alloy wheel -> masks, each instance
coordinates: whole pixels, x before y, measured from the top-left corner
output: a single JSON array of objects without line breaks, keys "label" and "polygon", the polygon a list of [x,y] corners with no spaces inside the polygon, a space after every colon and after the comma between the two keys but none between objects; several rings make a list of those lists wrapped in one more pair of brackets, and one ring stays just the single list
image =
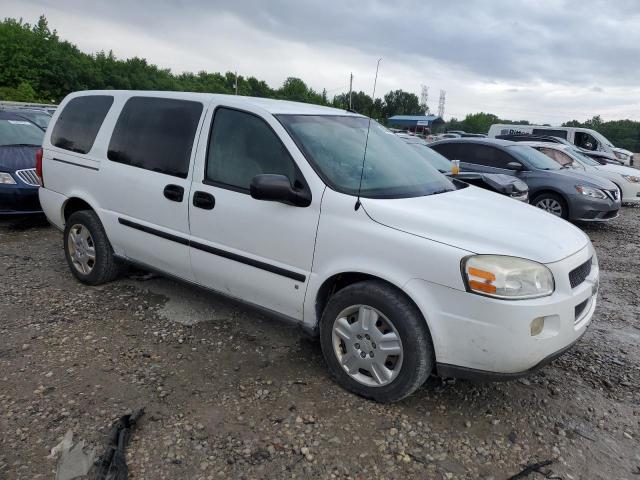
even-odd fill
[{"label": "alloy wheel", "polygon": [[332,337],[334,352],[341,366],[350,377],[360,383],[367,386],[379,387],[387,385],[395,379],[401,370],[403,355],[402,341],[394,325],[384,314],[370,306],[362,305],[354,305],[345,309],[338,315],[333,324]]},{"label": "alloy wheel", "polygon": [[83,275],[87,275],[94,269],[96,257],[94,241],[89,231],[84,225],[79,224],[75,224],[70,228],[67,241],[67,245],[69,252],[74,268]]},{"label": "alloy wheel", "polygon": [[562,205],[556,200],[552,198],[545,198],[537,202],[536,206],[554,215],[561,217],[563,212]]}]

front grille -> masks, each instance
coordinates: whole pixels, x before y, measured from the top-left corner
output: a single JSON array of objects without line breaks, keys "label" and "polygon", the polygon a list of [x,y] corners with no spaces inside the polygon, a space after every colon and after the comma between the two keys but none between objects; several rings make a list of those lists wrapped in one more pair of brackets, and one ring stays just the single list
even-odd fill
[{"label": "front grille", "polygon": [[575,321],[577,322],[588,305],[591,298],[587,298],[586,300],[575,306]]},{"label": "front grille", "polygon": [[590,273],[592,266],[592,259],[590,258],[589,260],[574,269],[569,273],[569,277],[571,288],[575,288],[583,283]]},{"label": "front grille", "polygon": [[15,172],[19,179],[25,183],[32,186],[40,186],[36,172],[35,168],[30,168],[32,169],[27,169],[19,170]]},{"label": "front grille", "polygon": [[613,190],[605,190],[605,191],[610,198],[615,201],[618,200],[619,196],[619,190],[617,189]]}]

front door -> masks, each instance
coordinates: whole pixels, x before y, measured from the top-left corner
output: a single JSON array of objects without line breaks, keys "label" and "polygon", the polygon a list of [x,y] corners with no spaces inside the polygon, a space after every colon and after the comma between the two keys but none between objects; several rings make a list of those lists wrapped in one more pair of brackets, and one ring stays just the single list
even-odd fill
[{"label": "front door", "polygon": [[[233,100],[223,105],[213,105],[204,122],[208,134],[201,137],[189,205],[191,237],[191,258],[193,271],[197,282],[210,288],[279,313],[297,320],[302,320],[304,296],[311,272],[316,233],[324,184],[319,180],[284,129],[271,114],[239,104],[234,107]],[[249,193],[249,187],[253,177],[260,174],[284,174],[295,188],[309,188],[313,200],[306,208],[281,203],[253,199]]]}]

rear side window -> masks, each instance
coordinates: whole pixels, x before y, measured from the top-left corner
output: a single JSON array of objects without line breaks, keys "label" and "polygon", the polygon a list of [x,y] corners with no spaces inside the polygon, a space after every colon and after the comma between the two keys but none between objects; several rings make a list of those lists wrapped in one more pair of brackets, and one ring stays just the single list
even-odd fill
[{"label": "rear side window", "polygon": [[567,139],[567,131],[565,130],[542,129],[536,129],[534,128],[532,133],[534,134],[532,135],[540,135],[557,137],[565,139]]},{"label": "rear side window", "polygon": [[475,144],[451,143],[450,144],[434,145],[431,147],[446,157],[451,160],[457,159],[463,162],[496,168],[506,169],[509,162],[513,161],[510,155],[497,148],[489,146]]},{"label": "rear side window", "polygon": [[300,185],[304,182],[287,150],[277,136],[264,120],[252,114],[226,108],[218,108],[215,113],[209,144],[206,171],[206,182],[241,191],[248,191],[253,177],[262,174],[280,174],[288,177],[292,185]]},{"label": "rear side window", "polygon": [[469,155],[467,149],[468,145],[457,143],[447,143],[443,144],[430,145],[430,147],[436,151],[450,160],[459,160],[465,162],[469,162]]},{"label": "rear side window", "polygon": [[199,121],[203,108],[202,104],[198,102],[165,98],[143,97],[132,97],[125,104],[116,124],[108,149],[108,158],[113,161],[177,177],[186,178],[188,174],[191,153]]},{"label": "rear side window", "polygon": [[90,151],[100,128],[114,100],[112,96],[102,95],[91,95],[73,98],[67,103],[57,120],[51,135],[51,143],[57,147],[78,153],[86,154]]}]

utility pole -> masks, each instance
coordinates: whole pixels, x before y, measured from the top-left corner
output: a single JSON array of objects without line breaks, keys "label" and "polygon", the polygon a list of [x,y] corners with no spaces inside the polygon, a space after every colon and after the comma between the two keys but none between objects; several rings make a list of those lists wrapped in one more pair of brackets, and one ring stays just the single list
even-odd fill
[{"label": "utility pole", "polygon": [[350,76],[350,80],[349,95],[349,110],[352,110],[352,87],[353,79],[353,75],[351,72]]},{"label": "utility pole", "polygon": [[237,70],[235,73],[235,95],[238,95],[238,79]]}]

